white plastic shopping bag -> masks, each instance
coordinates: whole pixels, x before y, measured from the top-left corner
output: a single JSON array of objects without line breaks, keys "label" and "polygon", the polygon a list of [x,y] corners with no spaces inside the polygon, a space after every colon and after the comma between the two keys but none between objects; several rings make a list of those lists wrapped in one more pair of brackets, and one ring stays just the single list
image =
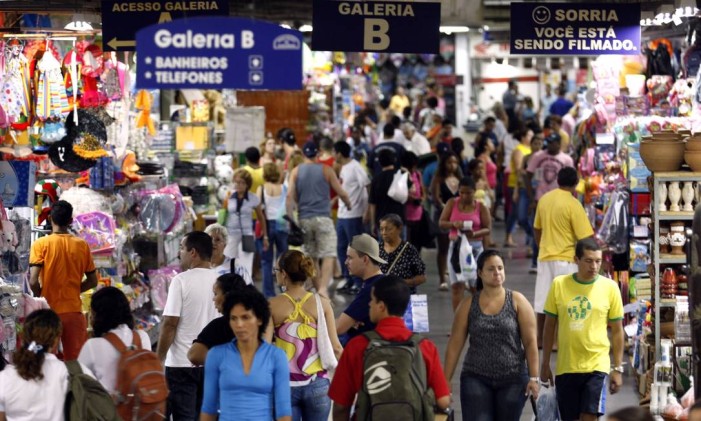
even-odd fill
[{"label": "white plastic shopping bag", "polygon": [[560,418],[557,399],[556,390],[555,386],[548,383],[541,383],[540,389],[536,403],[536,421],[560,421]]},{"label": "white plastic shopping bag", "polygon": [[392,182],[388,191],[388,196],[394,200],[402,204],[406,203],[408,199],[409,194],[408,181],[408,172],[404,171],[400,169],[394,174]]},{"label": "white plastic shopping bag", "polygon": [[458,282],[467,284],[472,287],[476,286],[477,270],[476,260],[473,254],[473,249],[467,238],[464,234],[459,234],[457,238],[449,244],[448,258],[449,276],[452,283]]}]

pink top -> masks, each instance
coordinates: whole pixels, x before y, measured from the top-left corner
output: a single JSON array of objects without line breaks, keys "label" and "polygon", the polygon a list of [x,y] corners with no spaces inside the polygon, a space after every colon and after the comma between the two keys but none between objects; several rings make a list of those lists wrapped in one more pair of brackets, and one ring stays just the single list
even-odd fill
[{"label": "pink top", "polygon": [[423,209],[422,204],[414,204],[412,200],[416,199],[421,200],[423,194],[421,180],[421,175],[417,170],[408,175],[412,185],[409,191],[409,199],[406,205],[405,214],[406,221],[411,221],[413,222],[421,220]]},{"label": "pink top", "polygon": [[[472,221],[472,231],[475,232],[481,229],[481,213],[480,215],[481,206],[480,202],[475,201],[475,209],[471,212],[468,213],[460,211],[457,197],[453,202],[453,206],[449,220],[452,222],[459,221]],[[458,229],[452,228],[449,234],[449,237],[457,237],[458,233]],[[470,240],[476,240],[476,238]]]},{"label": "pink top", "polygon": [[575,167],[572,158],[566,154],[561,152],[556,155],[549,155],[547,151],[544,150],[533,153],[528,162],[527,172],[534,174],[534,179],[537,183],[535,198],[538,201],[544,194],[557,188],[557,175],[560,169],[564,167]]},{"label": "pink top", "polygon": [[491,159],[487,158],[482,160],[484,161],[485,165],[487,181],[491,189],[495,188],[497,184],[497,166]]}]

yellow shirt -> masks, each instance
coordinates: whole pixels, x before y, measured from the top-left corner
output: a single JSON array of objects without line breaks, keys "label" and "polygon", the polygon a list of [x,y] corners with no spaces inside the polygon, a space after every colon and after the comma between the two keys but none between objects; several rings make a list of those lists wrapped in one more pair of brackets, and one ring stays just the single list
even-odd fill
[{"label": "yellow shirt", "polygon": [[393,95],[391,99],[389,107],[395,114],[401,117],[403,113],[404,108],[408,107],[412,104],[409,99],[406,95]]},{"label": "yellow shirt", "polygon": [[507,186],[513,188],[517,187],[518,183],[518,170],[521,168],[516,168],[516,161],[513,152],[517,151],[517,150],[521,152],[523,158],[531,153],[531,147],[519,143],[515,148],[511,155],[510,170]]},{"label": "yellow shirt", "polygon": [[544,313],[558,319],[558,349],[556,369],[556,375],[567,373],[590,373],[596,371],[608,373],[610,366],[610,344],[607,332],[607,323],[621,320],[624,314],[620,290],[615,281],[601,276],[588,283],[578,282],[575,274],[556,277],[553,281],[544,306]]},{"label": "yellow shirt", "polygon": [[561,152],[568,154],[570,153],[570,136],[562,129],[560,129],[558,133],[561,139]]},{"label": "yellow shirt", "polygon": [[542,196],[537,205],[534,224],[534,228],[542,231],[538,257],[538,261],[557,261],[574,262],[575,246],[577,241],[593,235],[593,229],[580,202],[569,192],[558,188]]},{"label": "yellow shirt", "polygon": [[[258,188],[264,184],[263,167],[261,166],[258,168],[254,168],[249,165],[242,166],[242,168],[251,174],[252,180],[252,185],[249,191],[253,194],[257,194]],[[255,211],[253,213],[253,219],[257,221],[257,215]]]}]

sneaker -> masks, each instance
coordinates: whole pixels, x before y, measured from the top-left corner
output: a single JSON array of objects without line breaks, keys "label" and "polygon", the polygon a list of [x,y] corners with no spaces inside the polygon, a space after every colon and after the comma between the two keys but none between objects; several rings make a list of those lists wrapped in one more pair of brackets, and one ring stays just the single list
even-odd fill
[{"label": "sneaker", "polygon": [[449,289],[448,284],[444,282],[440,284],[439,289],[441,291],[448,291]]},{"label": "sneaker", "polygon": [[354,285],[350,288],[349,293],[349,294],[353,295],[357,295],[360,291],[360,286],[356,285]]},{"label": "sneaker", "polygon": [[532,274],[537,274],[537,267],[536,265],[532,265],[529,270],[529,273]]}]

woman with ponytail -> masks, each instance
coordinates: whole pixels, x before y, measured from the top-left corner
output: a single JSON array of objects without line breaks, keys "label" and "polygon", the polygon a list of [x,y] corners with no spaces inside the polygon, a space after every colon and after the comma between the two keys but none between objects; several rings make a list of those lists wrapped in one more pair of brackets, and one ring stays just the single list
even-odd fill
[{"label": "woman with ponytail", "polygon": [[465,357],[460,380],[460,399],[463,414],[472,414],[471,419],[478,421],[487,420],[518,421],[527,398],[530,394],[536,399],[539,391],[539,360],[536,336],[535,314],[529,302],[521,293],[504,288],[505,274],[503,258],[497,250],[489,249],[482,252],[477,261],[477,281],[475,294],[462,300],[456,311],[445,359],[445,376],[450,383],[466,341],[469,335],[469,347]]},{"label": "woman with ponytail", "polygon": [[287,352],[289,366],[293,421],[327,421],[331,407],[331,402],[328,393],[330,383],[327,372],[322,366],[317,338],[319,316],[316,303],[317,297],[321,300],[327,331],[337,359],[341,356],[342,348],[337,336],[333,310],[328,299],[320,295],[305,290],[305,283],[315,277],[315,266],[313,260],[298,250],[290,250],[282,254],[273,272],[276,276],[278,284],[286,291],[282,294],[270,299],[270,304],[275,333],[275,345]]},{"label": "woman with ponytail", "polygon": [[[56,358],[56,354],[62,331],[61,321],[55,311],[43,309],[34,312],[27,316],[23,325],[22,344],[13,354],[13,364],[0,373],[0,420],[64,421],[64,405],[68,387],[69,374],[65,364]],[[90,371],[83,366],[83,372],[91,375]]]}]

